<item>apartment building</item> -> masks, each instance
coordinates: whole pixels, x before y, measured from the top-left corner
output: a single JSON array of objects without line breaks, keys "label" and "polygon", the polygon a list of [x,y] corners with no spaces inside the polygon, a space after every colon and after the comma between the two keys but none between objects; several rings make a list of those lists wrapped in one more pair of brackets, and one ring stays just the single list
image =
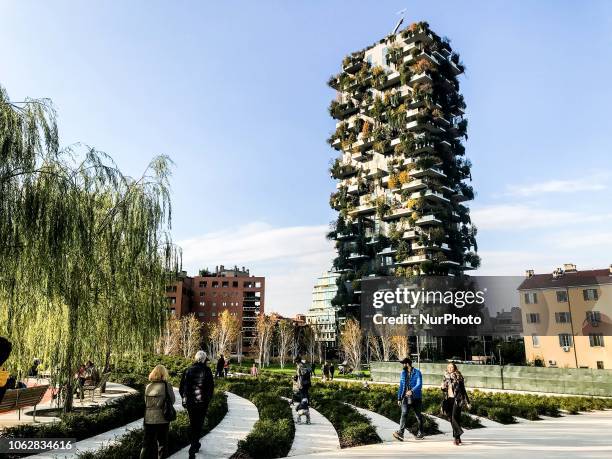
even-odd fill
[{"label": "apartment building", "polygon": [[545,366],[573,368],[612,369],[612,265],[606,269],[587,270],[579,271],[574,264],[565,264],[563,268],[559,268],[548,274],[535,274],[532,270],[526,271],[526,278],[519,287],[520,301],[523,318],[524,341],[527,360],[533,362],[540,360]]},{"label": "apartment building", "polygon": [[467,137],[464,97],[460,94],[458,77],[464,70],[458,54],[453,51],[448,41],[435,34],[426,22],[419,22],[387,36],[371,46],[351,54],[344,59],[341,72],[331,77],[328,84],[338,92],[329,109],[331,116],[337,120],[336,129],[327,142],[340,153],[330,170],[338,189],[330,198],[330,206],[339,213],[330,237],[336,241],[337,255],[333,267],[342,276],[336,302],[344,307],[359,303],[360,279],[369,276],[402,276],[418,274],[451,275],[479,267],[480,260],[476,252],[476,232],[472,225],[466,202],[474,198],[473,188],[465,182],[471,179],[471,163],[466,158],[462,140]]},{"label": "apartment building", "polygon": [[306,323],[314,329],[316,333],[316,340],[322,343],[325,348],[336,348],[337,344],[340,323],[340,319],[338,313],[339,308],[332,305],[332,301],[335,296],[338,289],[336,282],[341,274],[329,271],[319,277],[313,289],[311,306],[305,316]]},{"label": "apartment building", "polygon": [[253,346],[256,338],[256,330],[255,323],[257,315],[264,312],[265,292],[265,277],[251,276],[249,269],[235,267],[227,269],[222,265],[216,267],[214,273],[203,269],[198,276],[188,277],[185,272],[178,281],[166,287],[166,295],[168,299],[170,311],[178,317],[190,313],[195,314],[198,319],[205,323],[214,322],[221,313],[226,310],[238,319],[241,325],[242,345],[245,350]]}]

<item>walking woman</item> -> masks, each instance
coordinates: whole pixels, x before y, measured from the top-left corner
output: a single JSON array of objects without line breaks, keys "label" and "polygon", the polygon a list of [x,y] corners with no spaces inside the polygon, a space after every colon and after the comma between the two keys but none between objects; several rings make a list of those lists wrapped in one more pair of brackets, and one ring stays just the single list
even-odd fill
[{"label": "walking woman", "polygon": [[175,396],[172,388],[168,381],[169,377],[167,369],[162,365],[157,365],[152,371],[149,376],[150,385],[149,383],[145,390],[145,401],[146,409],[144,419],[144,433],[143,446],[140,456],[141,459],[162,459],[167,457],[168,453],[167,448],[168,438],[169,422],[164,415],[164,407],[167,396],[174,405],[175,400]]},{"label": "walking woman", "polygon": [[469,398],[465,388],[464,379],[457,367],[454,363],[449,363],[442,383],[441,388],[444,394],[444,399],[442,403],[442,408],[445,414],[450,420],[453,431],[454,445],[461,445],[461,437],[463,430],[460,424],[462,408],[469,408]]}]

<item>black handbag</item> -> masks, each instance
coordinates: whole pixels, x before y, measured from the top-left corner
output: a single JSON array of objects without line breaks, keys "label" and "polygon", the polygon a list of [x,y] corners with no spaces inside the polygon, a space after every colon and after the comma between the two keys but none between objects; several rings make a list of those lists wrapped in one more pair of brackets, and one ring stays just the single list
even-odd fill
[{"label": "black handbag", "polygon": [[172,402],[169,391],[169,384],[166,382],[164,382],[165,386],[165,396],[163,409],[163,413],[164,419],[170,422],[174,421],[177,416],[176,410]]},{"label": "black handbag", "polygon": [[405,370],[407,374],[406,381],[406,386],[404,394],[404,398],[406,399],[406,404],[408,405],[412,405],[413,401],[412,395],[407,395],[406,392],[412,389],[411,386],[411,380],[412,368],[409,373]]}]

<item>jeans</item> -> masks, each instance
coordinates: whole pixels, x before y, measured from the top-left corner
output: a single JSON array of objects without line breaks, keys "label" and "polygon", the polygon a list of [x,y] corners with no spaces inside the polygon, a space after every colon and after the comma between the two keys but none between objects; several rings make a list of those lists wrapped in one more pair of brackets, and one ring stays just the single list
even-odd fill
[{"label": "jeans", "polygon": [[168,437],[169,423],[157,424],[148,424],[144,423],[144,432],[143,447],[140,454],[140,459],[151,459],[166,458],[168,453]]},{"label": "jeans", "polygon": [[423,427],[423,417],[421,413],[422,405],[422,399],[417,399],[413,398],[411,404],[409,405],[406,398],[403,398],[401,406],[401,413],[399,433],[403,435],[406,428],[407,417],[410,410],[412,408],[416,417],[418,425],[418,432],[422,433]]},{"label": "jeans", "polygon": [[190,424],[190,430],[189,434],[190,446],[189,453],[191,457],[196,454],[199,450],[201,446],[200,439],[202,436],[203,427],[208,407],[207,405],[202,405],[200,406],[192,406],[187,408]]},{"label": "jeans", "polygon": [[453,438],[459,439],[464,432],[460,424],[461,414],[462,410],[460,404],[455,403],[455,398],[449,397],[445,402],[445,414],[449,417],[453,431]]}]

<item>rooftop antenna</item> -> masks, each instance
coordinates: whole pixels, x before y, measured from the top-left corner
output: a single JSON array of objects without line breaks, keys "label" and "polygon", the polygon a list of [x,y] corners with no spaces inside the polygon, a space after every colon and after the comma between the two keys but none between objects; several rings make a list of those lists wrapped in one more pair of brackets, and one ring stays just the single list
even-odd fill
[{"label": "rooftop antenna", "polygon": [[396,13],[396,14],[401,16],[398,22],[393,30],[392,34],[395,35],[404,21],[404,16],[407,10],[408,9],[404,8]]}]

